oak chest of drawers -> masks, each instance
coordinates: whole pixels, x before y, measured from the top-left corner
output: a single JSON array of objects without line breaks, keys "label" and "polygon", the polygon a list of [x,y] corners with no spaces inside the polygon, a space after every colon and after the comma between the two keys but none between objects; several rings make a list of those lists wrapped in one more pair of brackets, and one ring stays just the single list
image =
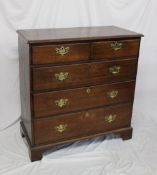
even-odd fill
[{"label": "oak chest of drawers", "polygon": [[118,134],[124,139],[128,139],[132,137],[132,133],[131,120],[136,78],[138,59],[139,54],[140,42],[142,35],[131,31],[112,26],[106,27],[87,27],[60,29],[40,29],[18,30],[19,45],[20,81],[21,105],[21,127],[22,135],[25,136],[28,143],[31,160],[33,161],[41,159],[43,152],[52,147],[61,144],[69,143],[80,140],[91,138],[102,135],[114,134]]}]

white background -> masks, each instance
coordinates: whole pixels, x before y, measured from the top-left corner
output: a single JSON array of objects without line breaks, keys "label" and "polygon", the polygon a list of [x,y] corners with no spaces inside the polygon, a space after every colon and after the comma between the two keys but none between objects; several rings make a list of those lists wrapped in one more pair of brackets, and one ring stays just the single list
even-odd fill
[{"label": "white background", "polygon": [[[117,147],[121,146],[129,156],[128,149],[132,149],[133,147],[138,148],[138,144],[142,145],[148,136],[148,133],[152,133],[150,137],[153,145],[148,149],[146,142],[144,147],[140,147],[143,157],[137,162],[140,163],[144,158],[154,162],[154,154],[157,158],[157,151],[155,147],[157,143],[153,140],[157,141],[157,136],[152,134],[157,131],[157,120],[155,117],[157,105],[157,0],[72,0],[0,0],[0,83],[0,144],[0,156],[1,154],[0,164],[3,162],[0,172],[6,172],[18,174],[22,174],[23,170],[19,170],[17,166],[26,165],[23,169],[28,169],[28,172],[24,170],[26,174],[36,173],[36,170],[30,172],[27,154],[27,150],[23,142],[19,136],[18,123],[14,124],[20,116],[19,76],[18,61],[18,50],[16,29],[35,28],[48,28],[90,26],[115,25],[138,32],[142,33],[146,36],[142,38],[139,62],[136,89],[133,120],[132,124],[135,129],[135,139],[124,143],[119,140],[113,141]],[[139,172],[151,174],[157,173],[156,170],[152,170],[153,162],[147,169],[145,163],[134,168],[124,174],[135,172],[135,173]],[[104,157],[99,157],[99,153],[94,152],[91,166],[93,166],[102,160],[96,161],[98,157],[104,161]],[[109,171],[102,171],[98,168],[100,174],[113,174]],[[75,167],[67,174],[77,174]],[[40,164],[36,163],[29,165],[37,168]],[[99,144],[103,147],[106,146],[106,142],[104,141]],[[86,153],[87,147],[82,146],[86,156]],[[53,162],[54,167],[58,173],[57,166]],[[84,160],[84,166],[89,160],[83,159]],[[138,149],[133,153],[140,154]],[[119,153],[122,158],[122,163],[124,154]],[[46,169],[52,168],[46,164]],[[17,151],[17,148],[21,148],[21,152]],[[78,165],[83,166],[83,165],[78,163],[74,166]],[[143,137],[140,136],[142,130]],[[63,160],[60,164],[65,164]],[[94,170],[89,173],[84,174],[91,174]],[[93,144],[89,144],[93,148]],[[110,151],[105,153],[108,155]],[[114,171],[113,175],[117,175]],[[66,170],[63,170],[64,175]],[[48,174],[52,171],[47,171]],[[13,160],[16,159],[17,163]],[[124,166],[128,167],[128,164]],[[136,172],[140,168],[141,170]],[[141,171],[143,167],[143,172]]]}]

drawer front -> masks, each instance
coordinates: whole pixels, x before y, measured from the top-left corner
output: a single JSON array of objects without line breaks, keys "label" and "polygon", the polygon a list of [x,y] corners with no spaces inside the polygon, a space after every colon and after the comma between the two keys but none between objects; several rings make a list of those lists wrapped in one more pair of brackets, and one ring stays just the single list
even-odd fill
[{"label": "drawer front", "polygon": [[85,85],[99,83],[108,83],[113,82],[130,80],[134,80],[136,76],[137,66],[137,59],[133,59],[129,60],[115,61],[96,63],[82,64],[67,66],[58,66],[42,68],[34,68],[33,71],[33,90],[45,90],[70,87],[75,87],[81,85]]},{"label": "drawer front", "polygon": [[114,84],[110,84],[87,87],[68,90],[57,91],[44,93],[40,93],[34,94],[33,98],[34,100],[34,116],[37,117],[42,117],[50,115],[60,114],[68,112],[71,112],[84,109],[100,106],[114,104],[124,102],[129,102],[133,100],[135,83],[134,81],[130,82],[120,83]]},{"label": "drawer front", "polygon": [[140,44],[140,39],[136,39],[132,40],[121,40],[98,42],[93,43],[92,45],[93,55],[93,59],[116,59],[120,57],[138,57]]},{"label": "drawer front", "polygon": [[82,64],[82,65],[64,66],[56,66],[44,68],[34,68],[33,71],[33,90],[44,90],[60,88],[65,87],[70,87],[74,86],[88,83],[88,64]]},{"label": "drawer front", "polygon": [[85,43],[81,44],[67,44],[42,46],[33,46],[32,49],[32,58],[33,64],[41,64],[58,63],[62,63],[78,61],[88,60],[90,55],[90,49],[89,44],[84,44]]},{"label": "drawer front", "polygon": [[40,119],[34,120],[35,140],[35,144],[40,144],[48,142],[62,141],[64,140],[86,136],[103,132],[108,131],[117,130],[115,129],[124,128],[130,126],[132,110],[132,104],[127,104],[123,105],[117,105],[109,107],[103,108],[99,108],[91,110],[74,113],[61,115],[59,116],[55,116],[44,119]]}]

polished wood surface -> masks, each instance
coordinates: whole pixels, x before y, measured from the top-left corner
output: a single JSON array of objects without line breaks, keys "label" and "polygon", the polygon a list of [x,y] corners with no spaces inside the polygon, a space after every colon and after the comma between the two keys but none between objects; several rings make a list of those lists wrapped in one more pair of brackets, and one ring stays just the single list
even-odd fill
[{"label": "polished wood surface", "polygon": [[[122,81],[131,80],[135,80],[136,76],[137,66],[138,59],[130,59],[128,60],[111,61],[105,62],[96,62],[81,64],[69,65],[48,67],[44,67],[32,68],[33,78],[33,89],[34,91],[45,90],[54,90],[60,88],[68,88],[81,86],[85,86],[95,84],[99,84],[115,82]],[[68,74],[67,78],[61,81],[55,77],[56,72],[57,73],[64,73],[62,74],[68,73]],[[115,66],[121,67],[120,68],[119,72],[115,74],[110,71],[110,69]]]},{"label": "polished wood surface", "polygon": [[[109,105],[118,103],[127,102],[131,102],[133,99],[135,84],[134,80],[133,82],[118,83],[114,84],[110,84],[100,85],[82,88],[78,88],[69,90],[53,91],[54,92],[40,93],[34,94],[33,98],[34,100],[34,116],[37,117],[44,117],[50,115],[59,114],[81,110],[105,105]],[[66,105],[62,107],[60,107],[54,102],[61,99],[67,99],[68,101]],[[113,91],[118,91],[118,93],[116,97],[112,98],[109,96],[110,91],[111,93]],[[88,90],[89,88],[90,92],[88,94]]]},{"label": "polished wood surface", "polygon": [[[84,60],[84,61],[89,59],[90,53],[90,47],[88,43],[81,43],[83,44],[78,43],[76,44],[60,44],[56,45],[40,46],[33,46],[32,49],[32,60],[33,64],[40,64],[57,63],[64,63],[69,62],[80,61]],[[60,49],[62,47],[67,48],[68,46],[69,51],[65,55],[61,55],[56,52],[56,49]]]},{"label": "polished wood surface", "polygon": [[[116,59],[120,57],[122,59],[124,57],[138,57],[138,55],[140,44],[140,39],[136,39],[132,40],[118,40],[110,41],[100,42],[96,42],[92,44],[92,52],[93,50],[92,58],[95,59]],[[122,44],[121,48],[119,50],[115,50],[110,46],[116,42],[116,41],[121,44]]]},{"label": "polished wood surface", "polygon": [[43,29],[34,29],[18,30],[19,35],[24,38],[26,42],[31,43],[36,43],[55,42],[60,42],[79,41],[89,40],[88,41],[94,40],[98,40],[118,38],[132,38],[137,37],[139,38],[144,35],[135,32],[118,27],[114,26],[100,26],[96,27],[79,27],[67,28],[63,28]]},{"label": "polished wood surface", "polygon": [[19,45],[19,49],[18,47],[19,53],[19,68],[20,74],[19,72],[20,84],[20,95],[22,100],[21,101],[21,118],[23,122],[23,124],[27,131],[27,134],[32,145],[34,143],[33,134],[32,124],[32,120],[31,111],[32,111],[31,106],[32,103],[30,102],[32,101],[30,93],[31,79],[30,73],[29,60],[29,46],[24,42],[23,38],[19,37],[18,39]]},{"label": "polished wood surface", "polygon": [[[58,116],[54,116],[46,119],[39,119],[34,121],[35,135],[35,144],[42,144],[48,142],[62,141],[73,138],[86,136],[95,133],[95,134],[100,133],[105,131],[114,130],[121,128],[124,128],[130,126],[131,117],[132,111],[132,104],[125,104],[123,105],[119,105],[103,108],[94,109],[75,113],[66,114]],[[55,127],[61,125],[67,125],[67,127],[64,132],[60,132],[56,131]],[[111,115],[116,115],[116,119],[112,122],[105,121],[105,117],[107,117]]]},{"label": "polished wood surface", "polygon": [[56,145],[64,144],[85,139],[93,138],[99,136],[111,134],[119,134],[124,140],[132,138],[131,119],[138,63],[138,59],[140,44],[141,34],[112,26],[107,27],[90,27],[63,29],[42,29],[18,30],[19,44],[20,87],[21,101],[21,130],[22,136],[25,136],[28,145],[30,157],[32,161],[38,160],[42,158],[42,153]]}]

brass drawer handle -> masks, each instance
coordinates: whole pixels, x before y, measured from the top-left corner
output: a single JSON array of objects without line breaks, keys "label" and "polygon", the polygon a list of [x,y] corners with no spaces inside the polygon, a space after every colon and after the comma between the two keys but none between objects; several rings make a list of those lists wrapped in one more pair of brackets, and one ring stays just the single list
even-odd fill
[{"label": "brass drawer handle", "polygon": [[109,72],[113,74],[114,75],[118,74],[120,72],[120,68],[122,67],[119,66],[113,66],[109,68]]},{"label": "brass drawer handle", "polygon": [[117,116],[116,114],[111,114],[107,116],[105,116],[105,120],[107,123],[111,123],[114,122]]},{"label": "brass drawer handle", "polygon": [[55,104],[59,107],[61,108],[67,105],[68,101],[68,99],[58,99],[60,100],[55,100]]},{"label": "brass drawer handle", "polygon": [[121,42],[115,41],[112,43],[111,44],[111,48],[115,51],[117,51],[121,49],[123,44]]},{"label": "brass drawer handle", "polygon": [[57,126],[55,126],[55,130],[58,132],[62,133],[63,132],[67,129],[68,125],[66,124],[60,124]]},{"label": "brass drawer handle", "polygon": [[69,74],[68,72],[61,72],[59,73],[55,73],[54,75],[56,79],[62,82],[63,81],[68,78]]},{"label": "brass drawer handle", "polygon": [[69,52],[70,48],[68,47],[61,46],[60,48],[56,48],[56,53],[62,56],[63,56]]},{"label": "brass drawer handle", "polygon": [[117,97],[118,93],[118,90],[113,90],[109,92],[107,92],[108,97],[110,97],[111,99],[115,99],[113,98]]}]

